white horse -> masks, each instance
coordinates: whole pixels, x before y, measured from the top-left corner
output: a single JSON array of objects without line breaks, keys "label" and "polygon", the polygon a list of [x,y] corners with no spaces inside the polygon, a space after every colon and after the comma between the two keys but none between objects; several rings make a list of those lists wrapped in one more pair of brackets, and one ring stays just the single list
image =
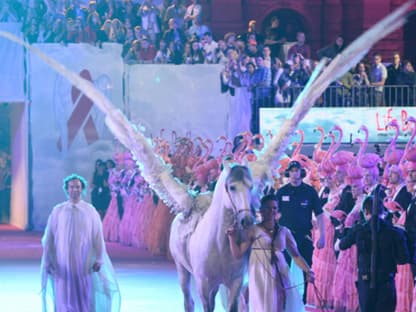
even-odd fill
[{"label": "white horse", "polygon": [[244,262],[233,259],[225,234],[225,227],[237,219],[241,226],[249,225],[250,191],[254,180],[254,188],[260,189],[274,166],[289,144],[290,137],[306,114],[332,81],[341,76],[359,61],[377,41],[401,27],[406,21],[405,15],[416,1],[412,0],[406,3],[371,28],[331,61],[327,68],[325,59],[319,64],[293,106],[289,118],[284,121],[278,133],[273,137],[266,150],[256,161],[250,164],[253,182],[246,167],[237,167],[221,174],[213,195],[205,194],[194,197],[177,181],[171,176],[171,169],[154,152],[150,143],[105,96],[91,83],[63,66],[35,47],[8,33],[0,30],[0,35],[24,46],[43,60],[56,71],[61,74],[93,101],[106,115],[106,123],[116,138],[130,150],[137,160],[144,178],[166,204],[179,214],[172,226],[171,249],[176,261],[182,289],[185,296],[185,310],[192,311],[193,305],[188,286],[191,272],[195,278],[199,294],[203,303],[205,311],[212,311],[214,307],[214,298],[220,284],[224,284],[229,290],[229,310],[236,310],[236,301],[244,268]]},{"label": "white horse", "polygon": [[[247,167],[237,165],[231,168],[226,167],[222,172],[216,185],[209,208],[203,213],[195,213],[186,219],[182,214],[177,215],[171,226],[170,249],[175,262],[179,277],[180,285],[184,295],[184,301],[185,311],[194,311],[194,304],[190,290],[190,284],[191,274],[194,278],[197,290],[205,311],[214,311],[215,297],[221,283],[226,287],[228,295],[228,304],[227,311],[238,311],[238,298],[242,284],[245,265],[245,259],[233,259],[227,237],[225,233],[227,228],[236,223],[242,228],[246,228],[252,224],[251,203],[251,193],[253,182],[249,171]],[[196,201],[196,205],[206,206],[202,197]],[[206,194],[201,196],[210,196]],[[198,207],[195,211],[199,211]]]}]

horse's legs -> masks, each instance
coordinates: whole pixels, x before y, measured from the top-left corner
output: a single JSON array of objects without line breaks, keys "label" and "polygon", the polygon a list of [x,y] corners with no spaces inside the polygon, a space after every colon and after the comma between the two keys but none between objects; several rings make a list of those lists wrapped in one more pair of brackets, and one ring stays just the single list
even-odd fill
[{"label": "horse's legs", "polygon": [[231,285],[227,285],[229,297],[228,298],[228,306],[227,311],[230,312],[238,312],[239,298],[241,290],[242,282],[243,278],[239,277],[232,281]]},{"label": "horse's legs", "polygon": [[195,278],[195,279],[197,290],[203,306],[204,312],[210,312],[214,311],[215,303],[215,297],[218,289],[218,285],[217,287],[212,287],[205,277],[205,279],[197,278]]},{"label": "horse's legs", "polygon": [[176,266],[178,274],[180,286],[182,290],[184,297],[184,304],[185,312],[193,312],[194,310],[194,302],[191,294],[190,287],[191,274],[185,268],[185,267],[179,264],[176,264]]}]

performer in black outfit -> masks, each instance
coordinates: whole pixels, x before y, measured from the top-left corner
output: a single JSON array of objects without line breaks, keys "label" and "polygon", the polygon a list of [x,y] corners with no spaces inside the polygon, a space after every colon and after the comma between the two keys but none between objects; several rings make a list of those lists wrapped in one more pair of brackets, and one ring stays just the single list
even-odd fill
[{"label": "performer in black outfit", "polygon": [[[291,161],[289,164],[285,174],[289,179],[289,183],[283,186],[276,192],[276,196],[281,214],[280,223],[290,229],[295,239],[301,255],[305,259],[309,266],[312,266],[313,242],[311,238],[312,220],[312,212],[316,217],[320,235],[317,244],[316,248],[323,248],[325,243],[324,222],[320,200],[317,193],[313,187],[307,184],[303,183],[302,179],[306,176],[306,172],[298,161]],[[306,298],[306,282],[305,287],[304,298]],[[288,262],[290,262],[289,258],[287,257]]]},{"label": "performer in black outfit", "polygon": [[[364,224],[358,224],[353,227],[340,242],[339,247],[342,251],[348,248],[355,244],[357,248],[358,280],[356,284],[359,297],[360,311],[365,312],[381,311],[386,312],[395,312],[396,302],[395,276],[398,264],[404,264],[410,261],[409,251],[405,232],[382,219],[383,205],[382,200],[376,199],[377,206],[373,207],[373,203],[375,196],[368,196],[363,203],[363,210],[366,221]],[[376,214],[371,213],[373,208]]]}]

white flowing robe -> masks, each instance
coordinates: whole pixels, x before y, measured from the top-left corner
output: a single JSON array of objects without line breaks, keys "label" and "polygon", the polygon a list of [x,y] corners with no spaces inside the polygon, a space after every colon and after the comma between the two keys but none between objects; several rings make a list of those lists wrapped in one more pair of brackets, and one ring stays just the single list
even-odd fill
[{"label": "white flowing robe", "polygon": [[[111,263],[106,252],[100,217],[93,206],[83,201],[73,204],[68,201],[55,206],[49,218],[42,241],[43,251],[41,270],[42,276],[43,311],[72,312],[93,312],[119,311],[120,305],[120,298],[118,286]],[[99,272],[93,272],[92,266],[96,262],[102,265]],[[47,300],[52,298],[52,302]]]}]

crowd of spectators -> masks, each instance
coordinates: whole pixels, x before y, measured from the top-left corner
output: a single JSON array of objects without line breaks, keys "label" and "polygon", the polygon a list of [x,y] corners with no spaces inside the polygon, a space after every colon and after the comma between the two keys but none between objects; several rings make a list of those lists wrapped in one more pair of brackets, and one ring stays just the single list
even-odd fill
[{"label": "crowd of spectators", "polygon": [[[332,59],[345,48],[344,37],[338,36],[333,43],[317,51],[312,51],[308,44],[305,32],[298,26],[284,27],[277,16],[273,16],[264,31],[258,31],[255,20],[249,20],[247,31],[241,34],[230,32],[225,34],[223,38],[216,38],[211,31],[209,26],[204,24],[203,6],[196,0],[183,1],[179,0],[168,0],[156,5],[153,0],[144,0],[139,3],[134,0],[23,0],[18,1],[0,0],[2,4],[0,12],[0,21],[17,21],[22,23],[25,36],[30,43],[89,43],[100,47],[105,41],[123,44],[122,56],[126,64],[224,64],[224,69],[221,75],[222,90],[232,92],[235,87],[247,87],[253,94],[258,106],[290,106],[309,78],[318,60],[324,57]],[[349,72],[335,81],[320,101],[322,105],[341,106],[358,102],[363,105],[377,106],[386,104],[405,105],[414,104],[416,77],[412,64],[408,61],[401,61],[399,53],[395,53],[392,59],[383,64],[381,56],[377,53],[372,60],[364,60]],[[388,86],[401,86],[392,89]],[[384,64],[390,64],[387,69]]]}]

